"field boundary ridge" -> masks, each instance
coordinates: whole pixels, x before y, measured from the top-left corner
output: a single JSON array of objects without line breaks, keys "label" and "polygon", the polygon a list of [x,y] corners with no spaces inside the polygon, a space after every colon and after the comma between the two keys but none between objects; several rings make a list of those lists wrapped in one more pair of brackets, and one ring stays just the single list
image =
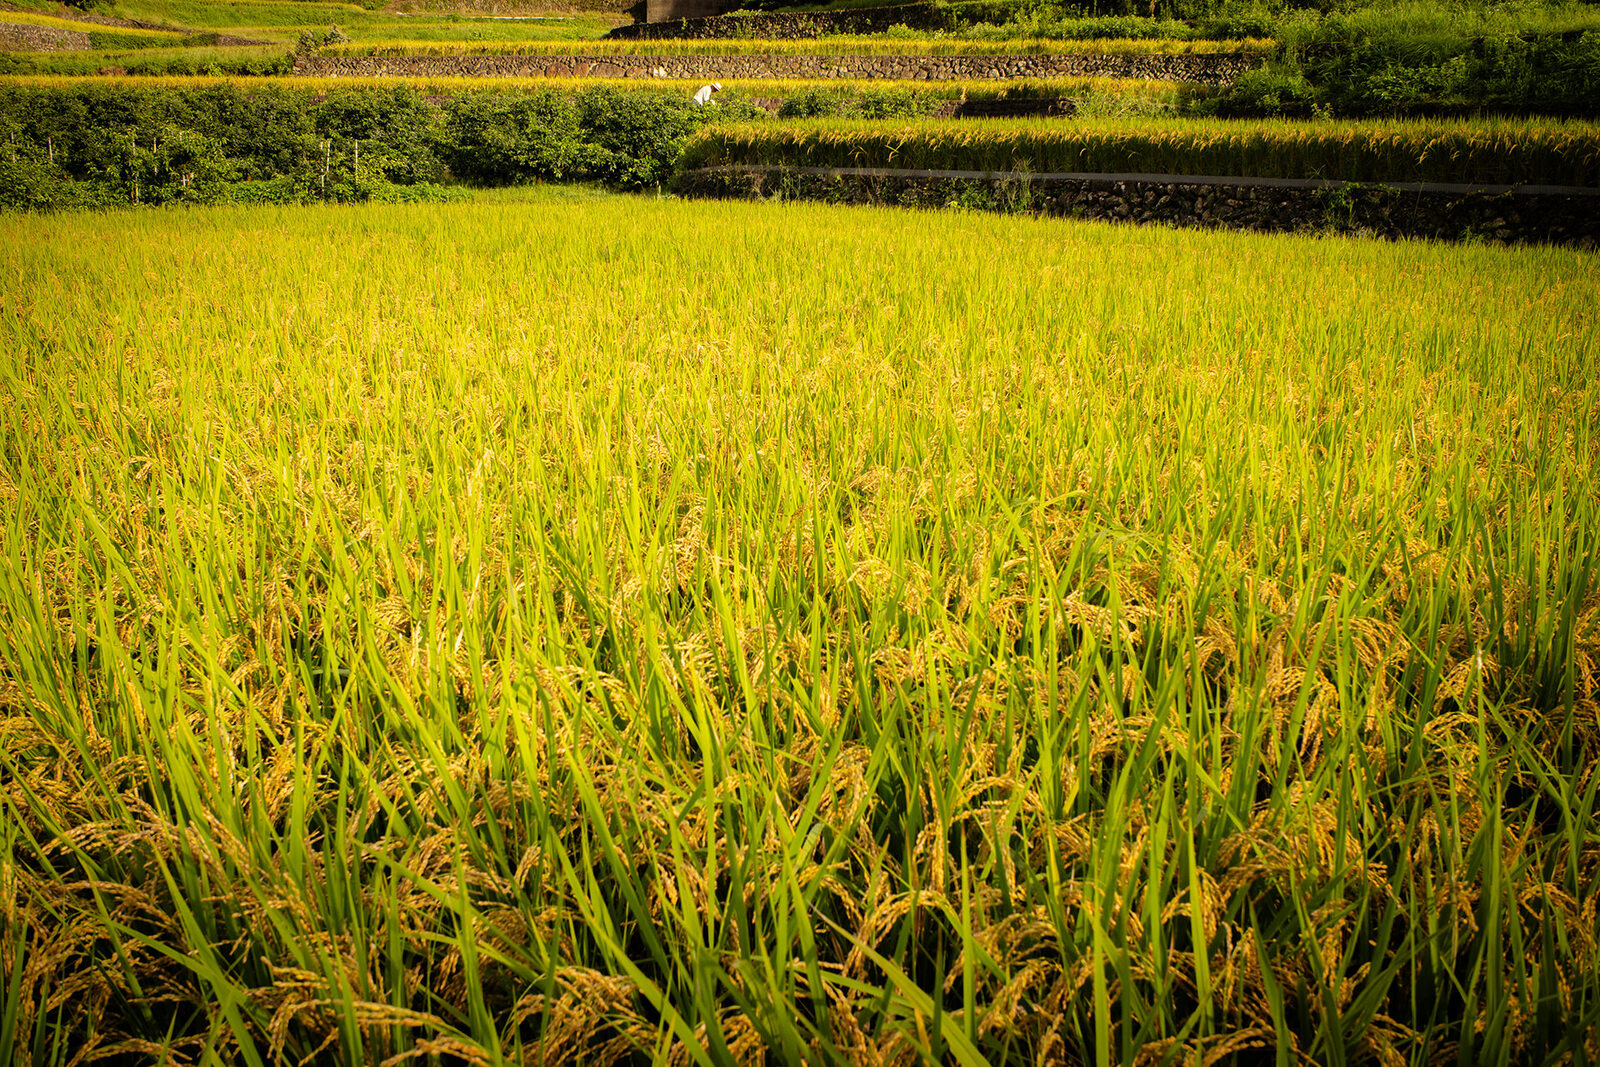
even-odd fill
[{"label": "field boundary ridge", "polygon": [[845,79],[915,81],[969,81],[1085,77],[1172,81],[1217,86],[1227,86],[1258,61],[1254,54],[1220,53],[1176,54],[1081,53],[961,55],[665,54],[576,54],[343,56],[305,55],[296,58],[292,72],[299,76],[338,77],[594,77],[726,80],[743,79]]}]

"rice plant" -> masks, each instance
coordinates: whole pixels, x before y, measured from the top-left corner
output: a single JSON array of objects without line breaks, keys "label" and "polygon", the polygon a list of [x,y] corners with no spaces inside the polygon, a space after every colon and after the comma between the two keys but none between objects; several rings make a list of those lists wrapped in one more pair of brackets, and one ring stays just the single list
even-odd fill
[{"label": "rice plant", "polygon": [[0,219],[0,1063],[348,1063],[1585,1063],[1600,1057],[1599,836],[1600,271],[1580,252],[1186,233],[984,216],[522,193],[443,207],[238,208]]},{"label": "rice plant", "polygon": [[741,164],[884,167],[1049,172],[1163,173],[1333,179],[1374,182],[1527,183],[1600,188],[1600,123],[1543,119],[1344,120],[1219,119],[1149,117],[1085,118],[1072,121],[1016,119],[977,123],[944,119],[881,122],[831,117],[783,124],[738,124],[707,127],[688,148],[686,166]]},{"label": "rice plant", "polygon": [[[906,91],[927,99],[1029,99],[1058,97],[1123,99],[1176,108],[1207,93],[1203,87],[1154,79],[1124,79],[1093,77],[1060,77],[979,81],[957,80],[926,81],[886,79],[857,80],[846,78],[790,79],[721,79],[727,91],[748,96],[777,97],[823,89],[847,95]],[[475,90],[493,89],[498,91],[545,88],[574,92],[575,80],[563,77],[464,76],[348,76],[326,77],[299,75],[236,77],[201,75],[67,75],[31,74],[0,76],[0,84],[71,89],[84,86],[150,87],[192,89],[229,85],[250,91],[260,87],[290,88],[324,94],[354,89],[413,89],[425,96],[452,96]],[[581,87],[600,85],[633,90],[652,90],[671,95],[690,95],[705,79],[584,78]]]}]

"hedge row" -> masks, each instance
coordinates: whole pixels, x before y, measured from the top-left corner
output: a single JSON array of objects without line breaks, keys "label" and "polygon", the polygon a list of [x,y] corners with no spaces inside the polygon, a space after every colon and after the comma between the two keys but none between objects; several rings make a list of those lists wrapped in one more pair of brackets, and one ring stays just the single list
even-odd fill
[{"label": "hedge row", "polygon": [[550,89],[466,92],[436,105],[411,88],[342,91],[323,97],[311,91],[266,86],[249,92],[222,85],[198,89],[150,89],[110,86],[55,88],[0,86],[0,207],[32,209],[126,203],[213,202],[240,199],[411,199],[438,196],[439,183],[450,181],[501,184],[539,180],[595,180],[629,189],[668,180],[687,137],[711,116],[685,99],[600,85],[571,93]]}]

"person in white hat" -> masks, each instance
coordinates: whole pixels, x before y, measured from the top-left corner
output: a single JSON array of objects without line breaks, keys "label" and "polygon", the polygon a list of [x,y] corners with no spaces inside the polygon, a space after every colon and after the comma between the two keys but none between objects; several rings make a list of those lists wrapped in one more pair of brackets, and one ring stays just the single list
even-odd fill
[{"label": "person in white hat", "polygon": [[693,95],[694,103],[698,106],[707,106],[711,101],[712,95],[722,89],[720,82],[713,82],[699,88]]}]

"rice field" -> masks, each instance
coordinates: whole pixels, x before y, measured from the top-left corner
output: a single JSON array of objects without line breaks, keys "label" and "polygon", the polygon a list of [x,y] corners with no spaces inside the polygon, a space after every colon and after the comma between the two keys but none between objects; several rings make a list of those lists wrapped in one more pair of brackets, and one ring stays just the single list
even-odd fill
[{"label": "rice field", "polygon": [[1600,275],[1593,256],[1569,251],[1198,233],[997,217],[517,191],[441,207],[228,208],[0,219],[0,1062],[868,1064],[1591,1063],[1600,1057],[1600,587]]},{"label": "rice field", "polygon": [[[1206,91],[1190,84],[1152,79],[1124,79],[1072,76],[1007,80],[920,80],[875,79],[858,81],[846,78],[802,79],[725,78],[720,81],[728,92],[758,97],[785,97],[802,92],[821,90],[843,94],[909,92],[928,99],[1021,99],[1088,96],[1174,107]],[[298,75],[234,77],[215,75],[29,75],[0,75],[0,84],[53,88],[111,85],[123,87],[192,89],[227,85],[249,90],[265,85],[328,94],[355,89],[413,89],[426,96],[451,96],[471,91],[555,88],[571,92],[576,84],[571,77],[455,76],[348,76],[326,77]],[[582,78],[583,87],[602,85],[625,89],[691,95],[705,80],[701,79]]]}]

